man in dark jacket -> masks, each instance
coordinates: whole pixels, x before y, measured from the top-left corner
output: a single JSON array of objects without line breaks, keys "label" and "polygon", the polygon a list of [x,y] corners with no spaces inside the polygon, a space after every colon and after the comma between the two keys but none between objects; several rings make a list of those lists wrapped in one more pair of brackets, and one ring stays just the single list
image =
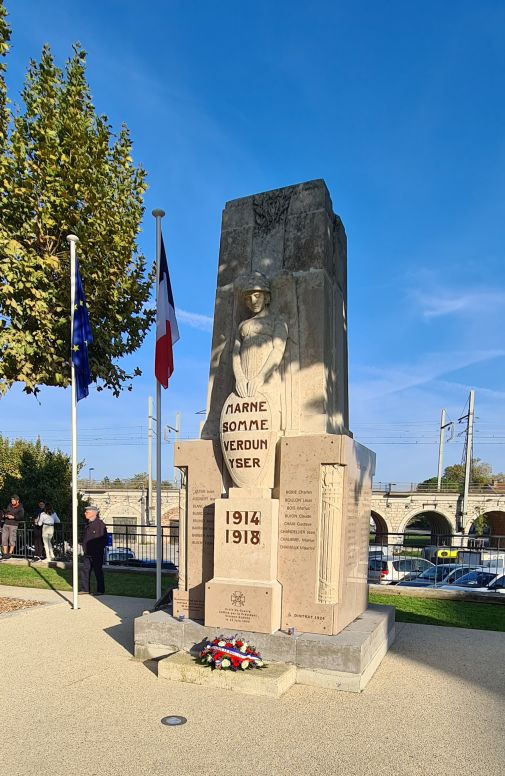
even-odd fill
[{"label": "man in dark jacket", "polygon": [[13,494],[10,503],[4,511],[4,524],[2,528],[2,553],[3,559],[7,560],[12,557],[15,549],[16,540],[18,525],[24,518],[24,509],[17,494]]},{"label": "man in dark jacket", "polygon": [[83,537],[81,542],[84,556],[80,569],[80,594],[86,594],[90,592],[91,571],[93,571],[96,579],[97,587],[97,591],[92,595],[99,596],[103,595],[105,591],[103,569],[104,550],[107,545],[107,530],[105,525],[100,518],[98,509],[95,505],[91,505],[85,508],[84,515],[87,523],[85,527]]}]

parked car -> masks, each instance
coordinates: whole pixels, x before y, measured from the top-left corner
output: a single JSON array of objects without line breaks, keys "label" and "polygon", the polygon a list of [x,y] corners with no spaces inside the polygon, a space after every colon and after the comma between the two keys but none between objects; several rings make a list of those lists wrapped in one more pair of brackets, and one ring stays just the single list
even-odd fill
[{"label": "parked car", "polygon": [[505,575],[503,568],[497,573],[491,569],[479,568],[469,572],[458,580],[457,583],[446,587],[445,585],[440,589],[447,589],[464,591],[469,592],[492,592],[505,594]]},{"label": "parked car", "polygon": [[[163,571],[168,572],[174,574],[178,574],[178,568],[173,562],[169,561],[162,561],[161,567]],[[156,569],[156,560],[137,560],[134,565],[144,568],[149,568]]]},{"label": "parked car", "polygon": [[133,551],[128,548],[120,547],[115,548],[105,547],[105,563],[112,565],[122,565],[126,563],[131,565],[131,561],[135,561],[135,555]]},{"label": "parked car", "polygon": [[[123,547],[105,548],[105,563],[112,565],[126,565],[131,568],[135,568],[156,569],[156,560],[152,559],[143,559],[137,558],[131,549]],[[170,561],[162,561],[161,566],[163,571],[174,574],[178,573],[177,565]]]},{"label": "parked car", "polygon": [[376,545],[369,545],[369,556],[385,555],[387,556],[389,554],[388,545],[374,544]]},{"label": "parked car", "polygon": [[451,585],[473,569],[474,567],[468,565],[448,563],[449,564],[440,564],[428,569],[421,574],[415,577],[408,576],[399,583],[399,586],[406,587],[439,587],[442,585]]},{"label": "parked car", "polygon": [[372,583],[389,584],[396,584],[408,574],[414,576],[418,575],[433,566],[431,562],[419,557],[401,557],[382,555],[384,556],[369,556],[368,569],[368,581]]}]

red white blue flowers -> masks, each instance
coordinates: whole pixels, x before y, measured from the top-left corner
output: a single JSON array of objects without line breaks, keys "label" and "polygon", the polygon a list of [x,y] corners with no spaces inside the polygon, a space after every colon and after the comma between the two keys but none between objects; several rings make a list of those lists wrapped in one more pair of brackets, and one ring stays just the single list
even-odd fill
[{"label": "red white blue flowers", "polygon": [[250,646],[244,641],[236,636],[232,637],[226,637],[222,635],[207,643],[203,650],[200,653],[200,662],[211,667],[213,669],[237,671],[252,668],[260,668],[264,666],[260,653],[255,650],[254,646]]}]

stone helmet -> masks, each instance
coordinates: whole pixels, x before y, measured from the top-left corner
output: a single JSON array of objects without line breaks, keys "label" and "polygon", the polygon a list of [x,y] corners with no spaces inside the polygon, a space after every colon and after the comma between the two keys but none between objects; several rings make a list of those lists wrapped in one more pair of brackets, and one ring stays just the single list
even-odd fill
[{"label": "stone helmet", "polygon": [[236,281],[238,289],[242,295],[248,292],[255,291],[262,291],[268,293],[270,296],[271,290],[270,280],[263,274],[257,271],[239,276]]}]

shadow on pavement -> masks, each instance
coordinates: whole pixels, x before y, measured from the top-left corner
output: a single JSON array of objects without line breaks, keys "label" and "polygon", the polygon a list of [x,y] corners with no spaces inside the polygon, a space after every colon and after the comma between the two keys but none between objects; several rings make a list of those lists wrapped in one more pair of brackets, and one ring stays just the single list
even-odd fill
[{"label": "shadow on pavement", "polygon": [[112,638],[133,656],[134,650],[134,643],[133,622],[135,618],[141,616],[144,611],[153,609],[154,603],[153,599],[138,598],[115,596],[110,596],[106,594],[98,599],[100,603],[110,609],[121,620],[118,624],[104,629],[104,632]]},{"label": "shadow on pavement", "polygon": [[[71,607],[72,606],[72,602],[68,600],[67,596],[66,596],[49,581],[46,577],[42,575],[37,567],[30,563],[30,568],[37,574],[44,583],[47,586]],[[58,569],[54,569],[52,570],[58,571]]]},{"label": "shadow on pavement", "polygon": [[442,674],[454,677],[468,684],[472,684],[495,695],[505,696],[505,673],[501,668],[501,659],[497,657],[505,653],[505,632],[445,627],[434,625],[419,625],[411,623],[399,623],[401,627],[394,643],[390,649],[390,654],[396,654],[420,665],[420,674],[423,667],[434,669]]}]

